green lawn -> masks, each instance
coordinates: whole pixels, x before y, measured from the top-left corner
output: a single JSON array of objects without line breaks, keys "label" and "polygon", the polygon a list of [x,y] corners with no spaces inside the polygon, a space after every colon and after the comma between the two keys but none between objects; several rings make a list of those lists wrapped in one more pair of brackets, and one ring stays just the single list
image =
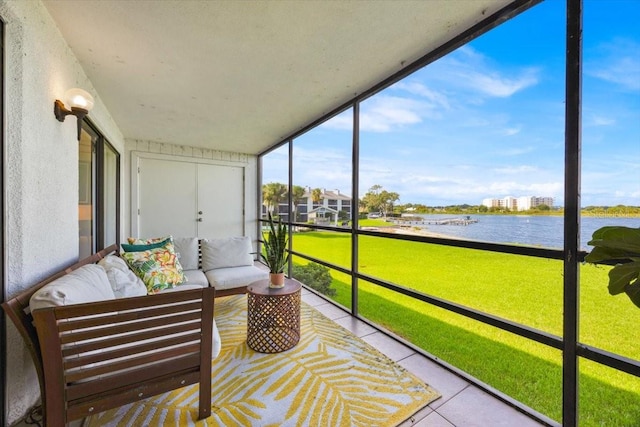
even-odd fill
[{"label": "green lawn", "polygon": [[[361,272],[558,335],[562,335],[562,262],[528,257],[363,236],[359,238],[359,268]],[[559,421],[561,416],[561,352],[548,347],[361,281],[359,285],[359,308],[360,314],[382,325],[431,353],[552,418]],[[608,268],[583,265],[581,269],[581,342],[640,360],[640,347],[637,333],[640,322],[640,311],[623,296],[611,297],[606,290]],[[580,410],[581,426],[640,426],[640,379],[582,359],[580,365]],[[307,232],[293,235],[294,250],[346,267],[350,267],[350,235],[328,232]],[[350,307],[351,279],[346,275],[332,270],[333,286],[337,291],[336,301],[345,306]],[[307,260],[293,259],[304,264]]]}]

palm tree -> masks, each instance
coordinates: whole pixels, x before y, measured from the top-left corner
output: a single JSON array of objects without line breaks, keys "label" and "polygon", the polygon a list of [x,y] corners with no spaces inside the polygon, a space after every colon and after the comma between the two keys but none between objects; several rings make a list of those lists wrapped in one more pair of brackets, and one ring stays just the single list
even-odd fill
[{"label": "palm tree", "polygon": [[264,185],[263,186],[262,191],[263,199],[263,203],[267,208],[268,212],[273,212],[275,208],[279,205],[279,203],[285,200],[287,195],[287,185],[280,183],[269,183]]},{"label": "palm tree", "polygon": [[312,190],[311,195],[312,200],[314,204],[314,206],[317,205],[319,205],[322,198],[322,191],[320,188],[316,188]]},{"label": "palm tree", "polygon": [[293,221],[297,221],[297,212],[296,208],[298,204],[298,203],[303,197],[305,192],[305,188],[301,186],[295,185],[291,188],[291,192],[292,208],[294,213],[293,217]]}]

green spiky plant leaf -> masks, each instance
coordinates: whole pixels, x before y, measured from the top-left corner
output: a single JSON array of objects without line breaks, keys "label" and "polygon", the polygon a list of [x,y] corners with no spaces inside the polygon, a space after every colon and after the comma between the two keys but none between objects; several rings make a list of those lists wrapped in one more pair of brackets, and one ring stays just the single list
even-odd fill
[{"label": "green spiky plant leaf", "polygon": [[640,308],[640,228],[634,228],[619,226],[606,226],[595,231],[592,236],[592,240],[587,243],[595,248],[585,258],[585,262],[615,264],[609,273],[609,279],[608,290],[611,295],[626,293],[633,303]]},{"label": "green spiky plant leaf", "polygon": [[262,256],[271,273],[282,273],[289,260],[289,254],[287,253],[288,233],[286,225],[284,225],[279,217],[277,222],[275,222],[270,211],[268,215],[269,223],[269,227],[267,233],[263,232],[263,247]]}]

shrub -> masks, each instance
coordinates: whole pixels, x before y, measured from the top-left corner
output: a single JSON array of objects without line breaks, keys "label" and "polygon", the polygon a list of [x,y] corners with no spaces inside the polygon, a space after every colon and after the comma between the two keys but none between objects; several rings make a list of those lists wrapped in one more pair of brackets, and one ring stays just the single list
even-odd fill
[{"label": "shrub", "polygon": [[294,278],[321,293],[330,297],[335,296],[336,290],[330,287],[332,282],[332,278],[328,268],[316,263],[309,263],[306,265],[293,265],[292,272]]}]

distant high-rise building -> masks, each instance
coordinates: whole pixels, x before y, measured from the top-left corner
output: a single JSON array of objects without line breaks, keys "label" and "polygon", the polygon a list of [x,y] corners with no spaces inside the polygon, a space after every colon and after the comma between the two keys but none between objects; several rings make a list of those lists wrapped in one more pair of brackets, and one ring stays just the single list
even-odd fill
[{"label": "distant high-rise building", "polygon": [[491,198],[483,199],[482,204],[483,205],[489,208],[495,207],[508,209],[514,211],[526,211],[541,205],[546,205],[553,208],[554,200],[552,197],[522,196],[516,198],[511,196],[507,196],[501,199]]}]

